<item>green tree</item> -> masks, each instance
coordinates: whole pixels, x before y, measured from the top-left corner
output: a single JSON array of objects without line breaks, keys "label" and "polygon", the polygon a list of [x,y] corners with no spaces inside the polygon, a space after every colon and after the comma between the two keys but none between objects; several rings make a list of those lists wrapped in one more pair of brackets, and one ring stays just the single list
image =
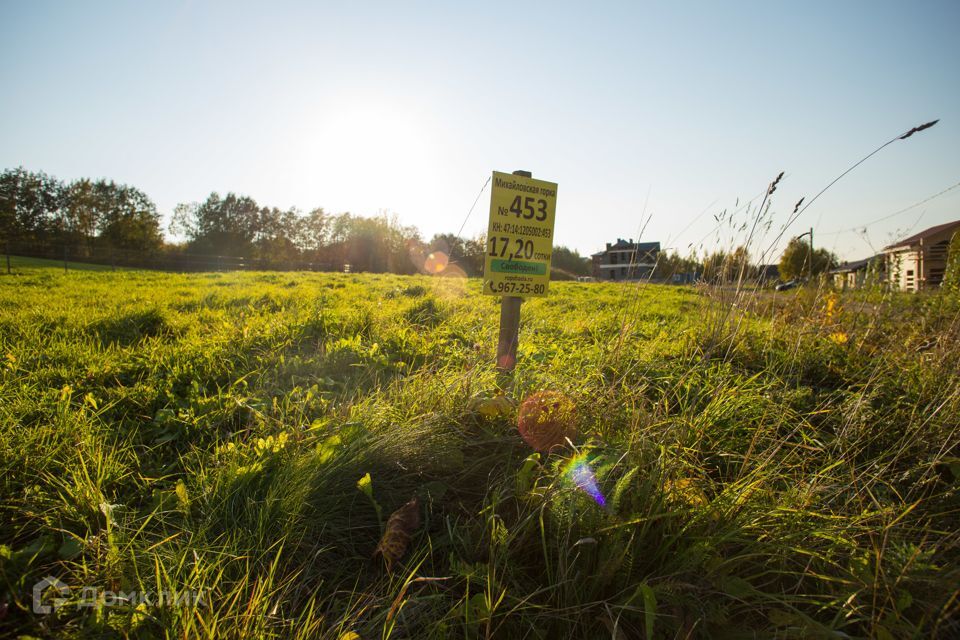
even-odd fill
[{"label": "green tree", "polygon": [[101,216],[101,206],[93,182],[85,178],[72,182],[63,189],[63,214],[67,226],[75,235],[74,243],[81,249],[81,255],[89,256],[94,254],[98,224]]},{"label": "green tree", "polygon": [[716,284],[730,284],[739,282],[741,278],[748,279],[754,277],[754,270],[750,263],[749,252],[745,246],[741,246],[730,252],[719,250],[711,254],[707,254],[704,258],[702,267],[704,280]]},{"label": "green tree", "polygon": [[63,189],[61,210],[64,232],[71,247],[79,256],[92,256],[98,252],[116,249],[139,252],[152,252],[162,245],[163,239],[160,230],[160,218],[155,206],[146,194],[136,188],[105,180],[92,181],[84,178],[72,182]]},{"label": "green tree", "polygon": [[564,276],[571,278],[590,275],[592,271],[592,264],[590,259],[582,256],[575,250],[570,249],[564,246],[557,246],[552,250],[551,265],[551,279],[557,279],[557,275]]},{"label": "green tree", "polygon": [[65,186],[58,180],[41,172],[31,172],[18,168],[4,171],[0,179],[0,229],[7,240],[31,245],[28,250],[45,252],[67,250],[73,255],[92,256],[106,248],[126,249],[139,252],[148,252],[159,248],[163,241],[156,207],[144,193],[136,188],[104,180],[79,179]]},{"label": "green tree", "polygon": [[782,280],[791,280],[796,278],[825,273],[837,264],[836,256],[824,249],[816,249],[811,255],[809,243],[805,239],[792,238],[782,256],[778,266],[779,273]]},{"label": "green tree", "polygon": [[449,261],[462,269],[467,276],[481,276],[483,271],[486,241],[484,237],[463,239],[451,233],[445,234],[435,234],[431,240],[427,249],[427,253],[438,251],[447,254]]},{"label": "green tree", "polygon": [[329,242],[322,252],[324,262],[337,267],[349,263],[353,272],[387,272],[407,274],[416,273],[417,268],[410,256],[410,248],[423,244],[416,227],[401,225],[397,216],[381,215],[369,218],[345,213],[332,217],[329,226]]},{"label": "green tree", "polygon": [[14,169],[7,169],[0,176],[0,232],[3,236],[2,240],[7,243],[29,243],[40,245],[48,244],[59,227],[59,214],[62,198],[63,186],[57,179],[42,172],[30,172],[21,167]]},{"label": "green tree", "polygon": [[661,252],[658,257],[656,267],[654,273],[654,278],[661,280],[671,281],[675,275],[682,274],[689,274],[691,275],[703,273],[703,267],[699,261],[694,257],[682,257],[675,251],[670,253]]},{"label": "green tree", "polygon": [[711,283],[718,284],[723,282],[726,276],[725,267],[727,260],[727,253],[721,249],[712,253],[705,255],[703,261],[703,276],[706,281]]},{"label": "green tree", "polygon": [[93,185],[95,208],[94,222],[99,233],[99,241],[109,249],[118,249],[143,253],[149,253],[157,250],[163,245],[163,238],[160,228],[160,216],[155,205],[145,193],[134,187],[100,180]]},{"label": "green tree", "polygon": [[728,257],[726,268],[727,283],[740,282],[743,279],[751,278],[751,269],[749,252],[745,246],[738,246]]},{"label": "green tree", "polygon": [[254,241],[254,256],[260,261],[262,266],[273,268],[293,268],[300,257],[300,249],[296,242],[301,217],[296,209],[280,210],[275,207],[262,207],[257,222]]},{"label": "green tree", "polygon": [[306,215],[298,218],[294,232],[294,239],[298,248],[313,259],[317,259],[318,255],[329,242],[331,230],[331,217],[326,214],[322,208],[315,208]]},{"label": "green tree", "polygon": [[179,204],[175,209],[171,230],[187,237],[189,250],[200,253],[241,257],[249,257],[253,254],[254,242],[260,225],[261,211],[255,200],[246,196],[238,196],[230,192],[222,199],[218,193],[212,192],[204,203]]},{"label": "green tree", "polygon": [[465,269],[467,275],[479,277],[483,275],[487,243],[485,234],[481,234],[476,237],[464,240],[463,253],[463,259],[466,264]]}]

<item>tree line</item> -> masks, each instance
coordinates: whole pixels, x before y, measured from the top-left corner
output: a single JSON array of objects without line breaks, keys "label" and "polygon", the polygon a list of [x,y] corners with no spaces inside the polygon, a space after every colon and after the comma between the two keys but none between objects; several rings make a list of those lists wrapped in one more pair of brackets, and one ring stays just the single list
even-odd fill
[{"label": "tree line", "polygon": [[159,250],[163,244],[159,214],[148,196],[136,188],[106,180],[79,179],[68,183],[42,172],[31,172],[21,168],[5,170],[0,176],[0,231],[6,244],[40,250],[66,249],[73,256],[83,257],[111,249],[147,252]]},{"label": "tree line", "polygon": [[[253,268],[339,270],[348,265],[352,271],[406,273],[426,272],[452,264],[467,276],[482,275],[486,238],[461,238],[453,234],[438,234],[426,241],[416,227],[402,224],[396,215],[359,216],[351,213],[330,214],[320,207],[306,212],[261,205],[248,195],[211,193],[204,202],[181,203],[175,207],[168,232],[184,241],[174,243],[165,239],[161,216],[152,200],[142,190],[110,180],[79,179],[68,183],[48,174],[17,167],[0,173],[0,240],[6,253],[79,260],[112,261],[133,266],[161,266],[178,269],[248,266]],[[574,251],[557,246],[554,263],[570,277],[589,274],[589,262]]]},{"label": "tree line", "polygon": [[[222,266],[244,265],[252,268],[340,270],[349,265],[352,271],[399,273],[432,272],[450,263],[468,276],[482,275],[486,243],[484,236],[464,239],[448,232],[425,240],[416,227],[402,224],[396,215],[360,216],[349,213],[329,214],[321,207],[305,212],[261,205],[249,196],[211,193],[205,201],[177,204],[168,230],[183,242],[166,241],[158,208],[142,190],[110,180],[81,178],[68,183],[42,172],[33,172],[20,167],[0,173],[0,232],[6,253],[97,261],[111,260],[133,266],[161,265],[172,269],[217,268],[212,258],[231,260]],[[729,252],[719,251],[700,257],[661,253],[653,278],[668,281],[675,273],[694,274],[697,279],[721,283],[761,277],[757,266],[751,266],[746,247]],[[781,279],[821,273],[835,265],[836,257],[821,249],[811,254],[803,241],[792,240],[779,264]],[[560,245],[553,250],[552,277],[560,280],[592,275],[591,259]]]}]

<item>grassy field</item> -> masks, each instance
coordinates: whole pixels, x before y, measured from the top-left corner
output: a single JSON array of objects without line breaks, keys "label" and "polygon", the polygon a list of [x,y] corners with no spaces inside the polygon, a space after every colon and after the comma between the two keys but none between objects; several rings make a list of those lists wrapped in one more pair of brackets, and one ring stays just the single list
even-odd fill
[{"label": "grassy field", "polygon": [[[760,296],[684,288],[555,283],[548,298],[524,303],[519,367],[510,378],[493,370],[499,299],[479,295],[477,281],[370,275],[266,273],[176,275],[144,272],[60,272],[28,265],[0,279],[0,572],[0,634],[61,637],[414,638],[958,637],[960,330],[957,302],[944,297],[798,291]],[[547,389],[568,401],[578,435],[568,447],[536,454],[517,433],[517,407],[527,396]],[[418,520],[402,558],[390,568],[374,554],[391,514],[416,496]],[[71,588],[62,605],[46,615],[31,612],[31,587],[49,575]]]}]

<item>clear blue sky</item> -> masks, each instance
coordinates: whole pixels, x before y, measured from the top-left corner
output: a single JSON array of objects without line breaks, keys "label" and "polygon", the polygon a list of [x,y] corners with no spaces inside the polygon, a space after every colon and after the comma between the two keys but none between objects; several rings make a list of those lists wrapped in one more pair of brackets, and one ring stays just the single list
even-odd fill
[{"label": "clear blue sky", "polygon": [[[687,245],[728,246],[739,241],[724,227],[718,237],[714,215],[758,194],[781,169],[787,174],[773,201],[774,226],[768,242],[801,196],[809,197],[874,147],[917,124],[941,117],[935,128],[890,146],[828,192],[786,232],[789,237],[814,226],[817,243],[851,259],[867,256],[871,248],[858,232],[830,234],[892,213],[960,181],[960,2],[552,3],[527,3],[38,2],[25,0],[0,4],[0,166],[43,170],[61,178],[106,177],[140,187],[167,216],[177,203],[203,200],[211,191],[244,193],[267,205],[370,215],[387,209],[425,232],[456,231],[491,170],[527,169],[558,184],[557,241],[589,254],[618,237],[640,237],[646,211],[650,218],[641,237],[687,252]],[[868,240],[879,248],[897,234],[960,218],[960,189],[868,229]],[[484,231],[489,193],[484,194],[464,233]]]}]

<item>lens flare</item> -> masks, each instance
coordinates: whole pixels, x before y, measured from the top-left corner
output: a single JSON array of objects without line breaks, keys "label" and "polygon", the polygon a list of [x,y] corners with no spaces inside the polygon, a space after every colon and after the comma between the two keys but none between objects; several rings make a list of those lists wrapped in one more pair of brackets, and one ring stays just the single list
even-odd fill
[{"label": "lens flare", "polygon": [[445,269],[440,274],[441,278],[460,280],[466,280],[467,276],[466,272],[461,267],[454,263],[448,263]]},{"label": "lens flare", "polygon": [[441,274],[446,268],[449,262],[449,258],[447,254],[441,251],[434,251],[427,255],[424,264],[424,269],[426,273],[433,275]]},{"label": "lens flare", "polygon": [[449,263],[443,271],[431,279],[431,288],[434,294],[441,299],[453,300],[462,299],[467,293],[468,288],[466,273],[457,265],[453,263]]},{"label": "lens flare", "polygon": [[602,507],[606,507],[606,502],[597,482],[595,475],[588,462],[584,454],[579,454],[572,458],[566,469],[565,475],[573,484],[591,497],[596,503]]},{"label": "lens flare", "polygon": [[[554,391],[539,391],[527,397],[523,402],[518,413],[518,429],[522,438],[533,448],[538,451],[548,452],[553,449],[567,446],[568,441],[576,438],[576,408],[574,402],[562,393]],[[502,360],[497,364],[501,367],[512,364],[511,359]]]},{"label": "lens flare", "polygon": [[[450,282],[455,281],[465,281],[467,277],[466,271],[450,259],[450,250],[447,243],[441,237],[428,246],[418,241],[411,240],[407,242],[407,252],[412,263],[420,274],[437,276]],[[464,287],[453,287],[452,295],[462,296],[465,291]],[[451,289],[450,285],[443,285],[442,289]]]}]

